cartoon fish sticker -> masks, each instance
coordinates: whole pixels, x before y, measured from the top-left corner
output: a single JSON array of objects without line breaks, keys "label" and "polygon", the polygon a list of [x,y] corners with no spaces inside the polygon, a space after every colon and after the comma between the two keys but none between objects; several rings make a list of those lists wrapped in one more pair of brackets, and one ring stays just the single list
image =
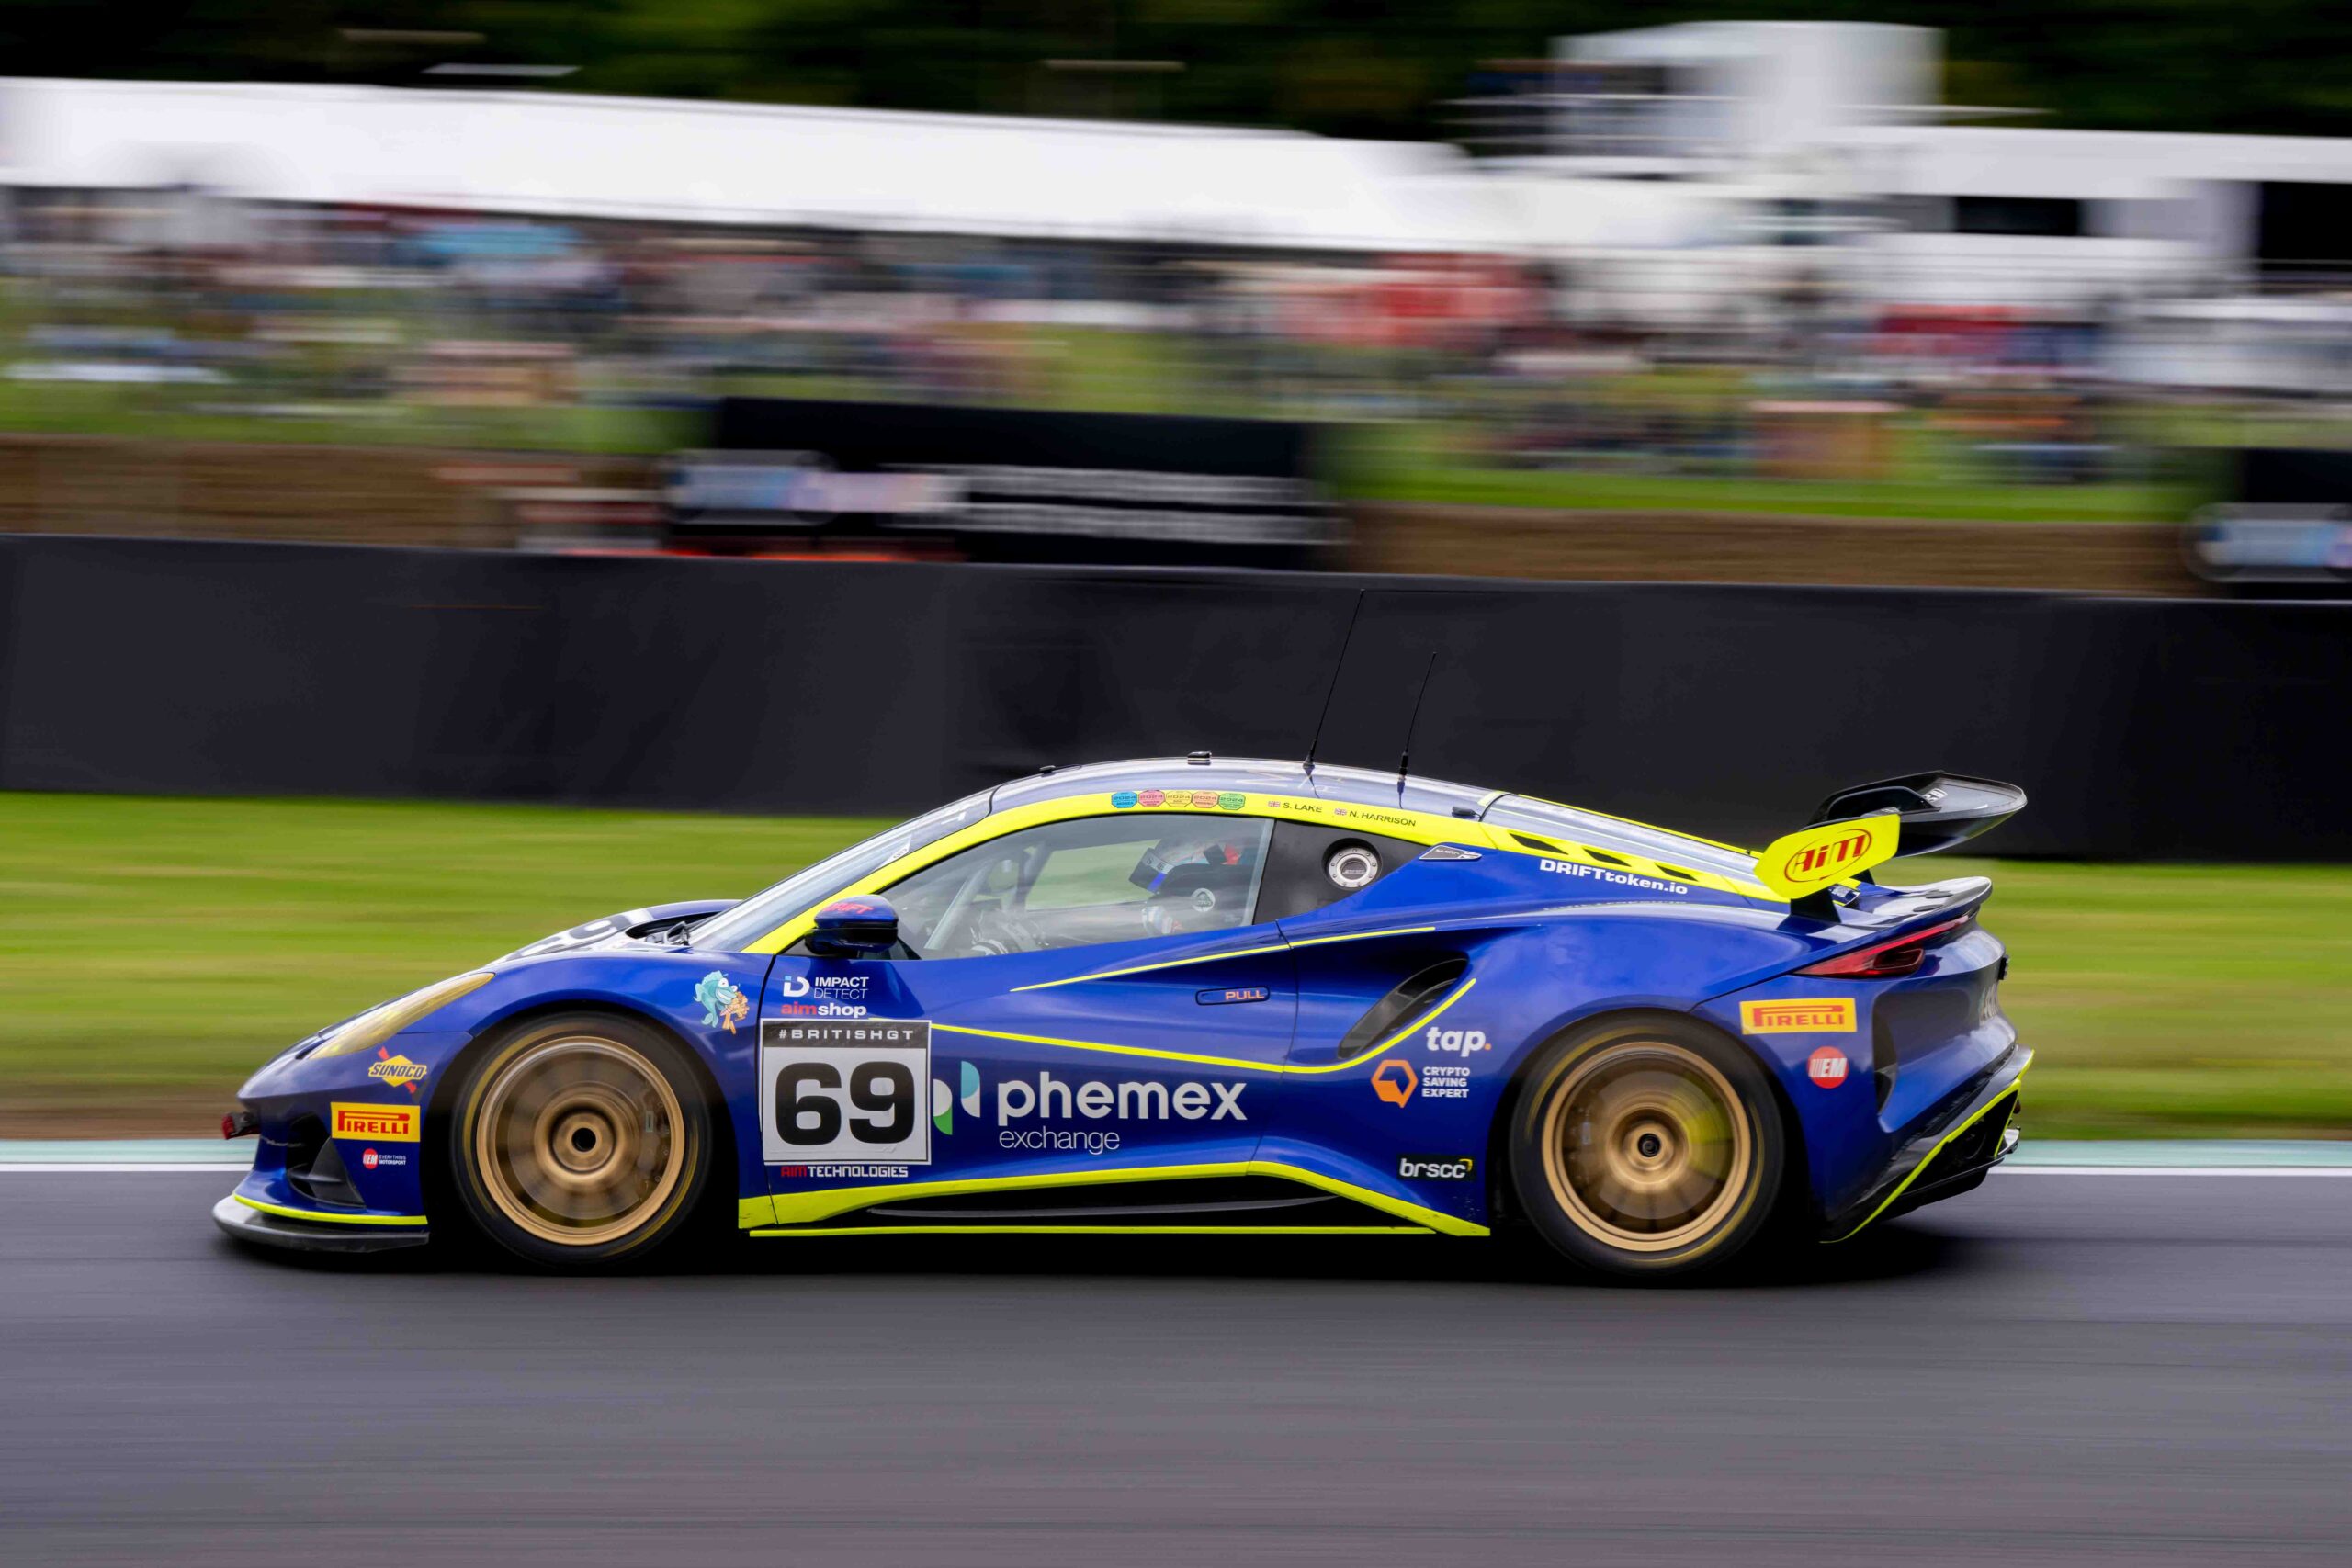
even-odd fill
[{"label": "cartoon fish sticker", "polygon": [[695,987],[694,997],[705,1009],[704,1025],[715,1027],[723,1026],[729,1034],[736,1032],[737,1025],[749,1019],[750,1008],[747,997],[721,971],[712,971]]}]

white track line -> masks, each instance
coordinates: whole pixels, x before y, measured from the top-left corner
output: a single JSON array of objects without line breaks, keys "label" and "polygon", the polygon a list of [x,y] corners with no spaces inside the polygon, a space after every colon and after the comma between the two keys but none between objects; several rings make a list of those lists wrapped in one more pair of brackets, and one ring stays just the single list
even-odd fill
[{"label": "white track line", "polygon": [[1995,1168],[1996,1172],[2011,1174],[2070,1176],[2271,1177],[2352,1178],[2352,1166],[2164,1166],[2092,1165],[2004,1165]]},{"label": "white track line", "polygon": [[[2165,1166],[2017,1165],[2006,1163],[1994,1168],[1996,1173],[2064,1176],[2250,1177],[2293,1177],[2352,1179],[2352,1166]],[[241,1177],[249,1171],[250,1166],[184,1163],[0,1162],[0,1174],[66,1174],[211,1173]]]},{"label": "white track line", "polygon": [[139,1173],[214,1173],[241,1177],[251,1169],[247,1165],[177,1163],[0,1162],[0,1175],[21,1173],[58,1174],[77,1172],[108,1174]]}]

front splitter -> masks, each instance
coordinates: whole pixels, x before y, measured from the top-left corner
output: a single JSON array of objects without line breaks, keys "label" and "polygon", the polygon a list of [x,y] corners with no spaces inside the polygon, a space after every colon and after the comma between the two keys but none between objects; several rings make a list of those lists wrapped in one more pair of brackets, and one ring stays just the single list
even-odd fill
[{"label": "front splitter", "polygon": [[427,1228],[422,1225],[372,1226],[306,1223],[262,1212],[241,1203],[233,1194],[222,1198],[211,1210],[215,1224],[237,1242],[299,1251],[349,1254],[374,1253],[423,1246],[429,1240]]}]

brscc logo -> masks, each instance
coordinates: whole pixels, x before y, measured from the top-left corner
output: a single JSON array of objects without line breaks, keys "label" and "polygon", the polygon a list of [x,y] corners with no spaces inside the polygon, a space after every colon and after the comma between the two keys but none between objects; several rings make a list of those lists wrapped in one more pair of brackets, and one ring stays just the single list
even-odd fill
[{"label": "brscc logo", "polygon": [[1425,1032],[1427,1049],[1433,1052],[1444,1052],[1467,1055],[1490,1049],[1490,1043],[1483,1032],[1476,1030],[1442,1030],[1432,1025]]},{"label": "brscc logo", "polygon": [[1399,1156],[1396,1172],[1399,1178],[1411,1180],[1467,1180],[1474,1175],[1475,1159],[1468,1156],[1403,1155]]}]

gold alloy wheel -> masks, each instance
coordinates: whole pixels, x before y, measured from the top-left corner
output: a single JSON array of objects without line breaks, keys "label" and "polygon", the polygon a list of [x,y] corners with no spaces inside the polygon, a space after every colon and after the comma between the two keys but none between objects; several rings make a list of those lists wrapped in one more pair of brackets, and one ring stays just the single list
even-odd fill
[{"label": "gold alloy wheel", "polygon": [[639,1052],[617,1041],[576,1034],[536,1043],[499,1067],[481,1095],[471,1131],[472,1157],[484,1190],[504,1216],[535,1237],[566,1247],[591,1247],[625,1237],[657,1217],[686,1175],[690,1134],[678,1100],[662,1069]]},{"label": "gold alloy wheel", "polygon": [[1584,1232],[1612,1248],[1645,1253],[1672,1250],[1702,1239],[1719,1228],[1747,1197],[1758,1158],[1747,1118],[1730,1082],[1713,1064],[1689,1047],[1656,1040],[1618,1042],[1598,1049],[1578,1062],[1553,1095],[1543,1129],[1544,1167],[1552,1193],[1565,1213]]}]

